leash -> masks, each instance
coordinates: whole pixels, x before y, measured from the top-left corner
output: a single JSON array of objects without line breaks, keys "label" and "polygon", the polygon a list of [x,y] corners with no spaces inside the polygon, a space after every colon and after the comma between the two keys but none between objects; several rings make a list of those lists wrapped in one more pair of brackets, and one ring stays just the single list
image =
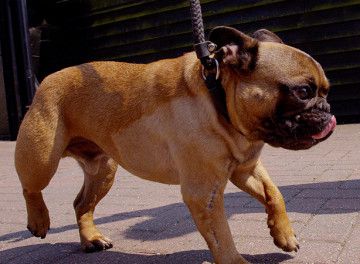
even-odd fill
[{"label": "leash", "polygon": [[191,16],[194,47],[197,57],[200,61],[203,67],[202,71],[202,75],[205,83],[211,95],[216,108],[221,115],[229,122],[229,118],[226,105],[226,97],[225,92],[221,84],[220,79],[220,70],[218,61],[214,57],[210,57],[215,51],[217,47],[214,43],[205,40],[204,31],[200,1],[198,0],[190,0],[190,10]]}]

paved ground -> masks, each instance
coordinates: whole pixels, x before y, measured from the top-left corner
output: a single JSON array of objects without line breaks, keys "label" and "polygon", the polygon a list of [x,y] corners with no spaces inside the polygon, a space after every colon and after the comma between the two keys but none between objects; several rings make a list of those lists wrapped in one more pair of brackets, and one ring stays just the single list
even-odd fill
[{"label": "paved ground", "polygon": [[[110,192],[97,208],[96,216],[98,225],[115,243],[114,248],[105,252],[86,254],[79,250],[78,235],[71,203],[82,183],[81,171],[72,159],[63,159],[58,171],[44,195],[49,208],[52,228],[46,239],[42,240],[32,237],[26,229],[26,215],[24,203],[13,163],[14,142],[0,142],[0,263],[167,263],[178,264],[211,262],[212,258],[205,243],[196,230],[187,210],[181,200],[178,186],[169,186],[145,181],[132,176],[119,168],[116,183]],[[294,152],[266,147],[263,153],[263,160],[274,180],[279,186],[287,202],[288,211],[298,235],[301,245],[300,252],[288,254],[282,252],[274,246],[266,225],[266,216],[263,209],[259,203],[230,184],[227,187],[225,200],[228,217],[238,250],[249,260],[254,263],[360,263],[360,125],[340,125],[330,139],[310,150]]]}]

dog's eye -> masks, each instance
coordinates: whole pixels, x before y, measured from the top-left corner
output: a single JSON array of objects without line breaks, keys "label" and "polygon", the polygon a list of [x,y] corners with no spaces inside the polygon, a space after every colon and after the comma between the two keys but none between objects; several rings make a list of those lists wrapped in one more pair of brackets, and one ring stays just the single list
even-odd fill
[{"label": "dog's eye", "polygon": [[294,92],[299,99],[303,100],[311,98],[313,95],[313,93],[310,87],[311,86],[298,86],[294,88]]}]

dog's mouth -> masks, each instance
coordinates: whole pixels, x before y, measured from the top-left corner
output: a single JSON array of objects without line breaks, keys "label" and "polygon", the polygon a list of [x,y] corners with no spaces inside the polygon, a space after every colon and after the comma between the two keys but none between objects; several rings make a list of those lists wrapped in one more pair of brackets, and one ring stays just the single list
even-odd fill
[{"label": "dog's mouth", "polygon": [[325,127],[325,128],[318,133],[311,135],[312,139],[317,140],[323,140],[330,136],[331,134],[335,129],[337,123],[336,119],[334,115],[332,115],[330,120]]},{"label": "dog's mouth", "polygon": [[269,144],[276,147],[281,147],[294,150],[307,149],[327,139],[335,129],[337,123],[335,116],[325,111],[317,109],[312,109],[301,113],[287,117],[279,117],[271,121],[267,120],[266,131],[264,134],[264,141]]}]

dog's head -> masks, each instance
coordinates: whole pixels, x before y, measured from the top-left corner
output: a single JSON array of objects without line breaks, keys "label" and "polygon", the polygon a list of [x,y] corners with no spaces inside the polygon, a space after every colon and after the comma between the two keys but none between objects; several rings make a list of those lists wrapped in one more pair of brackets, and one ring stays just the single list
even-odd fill
[{"label": "dog's head", "polygon": [[329,83],[320,64],[307,54],[295,48],[285,45],[278,36],[268,30],[260,30],[254,33],[252,37],[244,34],[233,28],[227,27],[217,27],[210,32],[210,40],[218,46],[215,56],[220,64],[222,84],[226,92],[226,102],[231,123],[250,140],[262,140],[274,146],[290,149],[306,149],[326,139],[332,132],[336,125],[336,119],[330,112],[330,107],[326,100],[329,89]]}]

